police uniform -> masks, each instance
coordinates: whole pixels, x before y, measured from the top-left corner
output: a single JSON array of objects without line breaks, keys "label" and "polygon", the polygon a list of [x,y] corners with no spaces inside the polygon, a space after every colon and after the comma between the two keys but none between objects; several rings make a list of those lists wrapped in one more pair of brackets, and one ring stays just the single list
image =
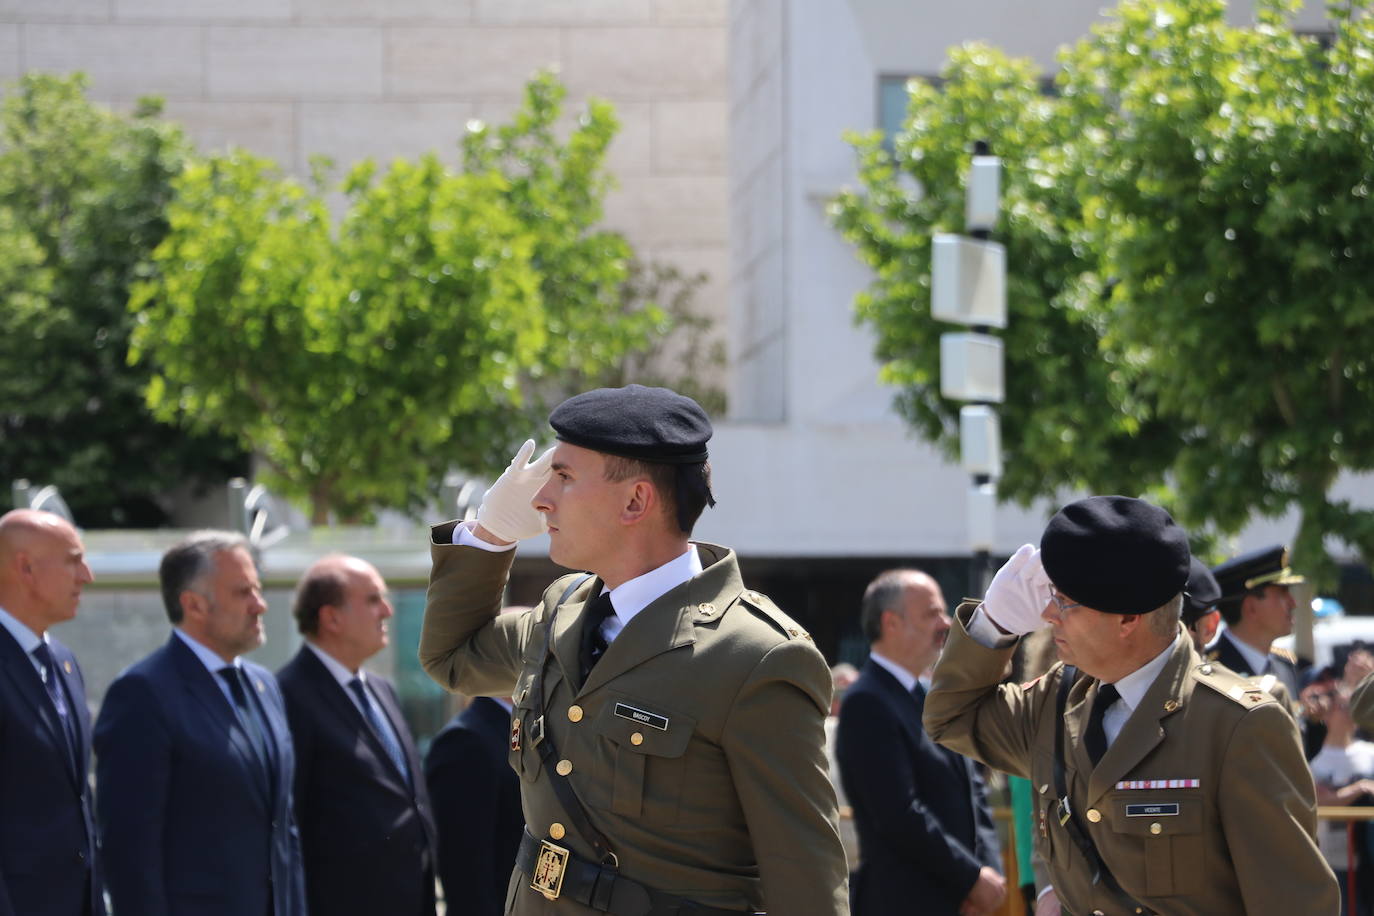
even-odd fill
[{"label": "police uniform", "polygon": [[[522,916],[608,912],[623,916],[767,912],[779,916],[848,914],[847,876],[833,789],[827,775],[823,725],[833,690],[828,666],[808,635],[764,596],[745,587],[732,550],[694,542],[702,572],[656,598],[627,623],[582,681],[579,661],[585,606],[603,590],[599,578],[573,575],[557,579],[530,612],[497,616],[513,555],[451,544],[454,522],[433,529],[431,577],[419,652],[422,665],[439,683],[462,693],[513,697],[508,757],[519,778],[528,833],[508,891],[506,912]],[[598,836],[610,852],[597,855]]]},{"label": "police uniform", "polygon": [[[960,607],[925,706],[925,726],[941,743],[998,769],[1030,779],[1037,795],[1036,842],[1065,913],[1113,916],[1142,913],[1205,916],[1305,913],[1332,916],[1339,911],[1339,889],[1316,844],[1315,792],[1292,719],[1271,696],[1246,679],[1202,659],[1181,629],[1158,675],[1095,766],[1084,740],[1100,682],[1080,673],[1060,696],[1069,669],[1058,663],[1043,677],[1022,686],[999,683],[1015,643],[989,649],[967,633],[977,606],[968,601]],[[1044,540],[1046,573],[1068,597],[1098,607],[1066,587],[1052,569]],[[1186,579],[1186,561],[1173,591]]]}]

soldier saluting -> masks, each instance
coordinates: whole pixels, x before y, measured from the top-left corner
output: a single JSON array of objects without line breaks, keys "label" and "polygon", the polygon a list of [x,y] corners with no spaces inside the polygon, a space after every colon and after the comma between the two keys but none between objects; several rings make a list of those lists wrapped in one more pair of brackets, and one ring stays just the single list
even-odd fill
[{"label": "soldier saluting", "polygon": [[[691,529],[711,497],[707,448],[711,423],[696,402],[665,389],[632,386],[583,393],[562,403],[549,418],[560,443],[531,463],[532,440],[485,495],[475,523],[447,523],[432,530],[433,567],[420,646],[420,662],[440,684],[469,694],[513,697],[509,758],[520,778],[526,829],[508,892],[508,912],[521,914],[608,913],[623,916],[740,914],[764,910],[779,916],[847,914],[847,879],[833,790],[826,774],[823,724],[832,692],[829,669],[808,636],[765,597],[745,587],[732,550],[689,540]],[[560,577],[530,612],[497,616],[516,541],[549,531],[552,560],[592,574]]]},{"label": "soldier saluting", "polygon": [[[1298,913],[1337,914],[1339,889],[1315,842],[1316,795],[1292,718],[1273,698],[1248,680],[1200,657],[1178,622],[1191,559],[1186,537],[1167,512],[1139,499],[1100,495],[1071,503],[1052,517],[1038,549],[1025,544],[997,574],[982,603],[961,606],[925,707],[925,727],[942,744],[1029,780],[1038,792],[1038,843],[1065,911],[1080,914],[1168,913],[1172,916],[1215,916]],[[1049,623],[1062,663],[1029,685],[998,685],[1018,637]]]}]

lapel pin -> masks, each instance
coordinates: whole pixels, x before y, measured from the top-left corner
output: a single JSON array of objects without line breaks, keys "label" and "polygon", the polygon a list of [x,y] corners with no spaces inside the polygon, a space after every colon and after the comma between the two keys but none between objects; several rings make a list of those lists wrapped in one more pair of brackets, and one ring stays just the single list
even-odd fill
[{"label": "lapel pin", "polygon": [[1171,698],[1164,703],[1164,710],[1167,712],[1172,712],[1177,710],[1181,705],[1179,701]]},{"label": "lapel pin", "polygon": [[65,671],[68,675],[72,675],[72,666],[70,661],[64,661],[63,666]]}]

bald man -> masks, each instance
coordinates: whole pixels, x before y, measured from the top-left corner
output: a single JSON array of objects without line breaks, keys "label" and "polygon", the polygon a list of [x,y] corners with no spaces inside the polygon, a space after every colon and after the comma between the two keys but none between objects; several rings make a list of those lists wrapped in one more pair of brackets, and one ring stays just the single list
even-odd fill
[{"label": "bald man", "polygon": [[914,569],[893,569],[880,574],[866,587],[860,614],[862,628],[870,643],[870,655],[857,681],[847,691],[839,712],[837,755],[841,777],[854,814],[862,860],[851,880],[853,916],[887,916],[918,911],[936,916],[981,916],[999,908],[1005,897],[998,842],[982,778],[968,759],[935,743],[923,729],[921,718],[928,684],[919,680],[937,661],[952,625],[940,587],[928,574]]},{"label": "bald man", "polygon": [[79,535],[68,522],[50,513],[21,509],[0,516],[0,813],[0,916],[104,916],[104,907],[88,770],[92,732],[82,676],[73,653],[48,634],[50,626],[74,618],[83,587],[93,580]]},{"label": "bald man", "polygon": [[320,559],[307,570],[298,584],[293,612],[306,642],[296,657],[278,672],[297,757],[294,803],[302,841],[309,913],[333,916],[435,916],[436,830],[421,763],[391,683],[361,666],[389,643],[388,620],[394,615],[385,582],[374,566],[356,557],[333,555]]}]

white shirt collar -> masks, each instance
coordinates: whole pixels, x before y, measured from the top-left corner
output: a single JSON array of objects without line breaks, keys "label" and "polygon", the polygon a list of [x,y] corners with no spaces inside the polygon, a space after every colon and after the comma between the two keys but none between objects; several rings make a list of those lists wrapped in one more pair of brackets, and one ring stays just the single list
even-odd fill
[{"label": "white shirt collar", "polygon": [[615,616],[622,629],[643,609],[670,590],[700,574],[703,569],[695,546],[689,545],[688,549],[681,555],[650,571],[609,590]]},{"label": "white shirt collar", "polygon": [[[228,665],[241,668],[241,658],[237,657],[227,662],[212,650],[190,636],[179,628],[174,628],[174,632],[192,651],[212,675],[218,675],[219,671]],[[219,682],[218,676],[215,682]]]},{"label": "white shirt collar", "polygon": [[1149,689],[1166,665],[1179,640],[1183,638],[1181,632],[1162,652],[1138,669],[1115,682],[1115,686],[1121,699],[1132,711],[1140,705]]},{"label": "white shirt collar", "polygon": [[307,639],[304,644],[317,656],[337,682],[346,689],[350,683],[355,677],[366,682],[365,674],[361,668],[355,674],[327,652]]},{"label": "white shirt collar", "polygon": [[870,649],[870,659],[876,664],[894,676],[902,685],[907,692],[911,692],[914,688],[918,681],[917,677],[902,666],[884,656],[878,652]]},{"label": "white shirt collar", "polygon": [[1226,638],[1240,653],[1249,667],[1252,674],[1261,675],[1267,672],[1269,659],[1267,653],[1262,652],[1239,638],[1231,636],[1228,629],[1221,634],[1221,638]]},{"label": "white shirt collar", "polygon": [[39,644],[47,641],[46,633],[41,637],[33,632],[29,627],[20,621],[0,606],[0,624],[5,627],[19,644],[26,655],[30,655]]}]

